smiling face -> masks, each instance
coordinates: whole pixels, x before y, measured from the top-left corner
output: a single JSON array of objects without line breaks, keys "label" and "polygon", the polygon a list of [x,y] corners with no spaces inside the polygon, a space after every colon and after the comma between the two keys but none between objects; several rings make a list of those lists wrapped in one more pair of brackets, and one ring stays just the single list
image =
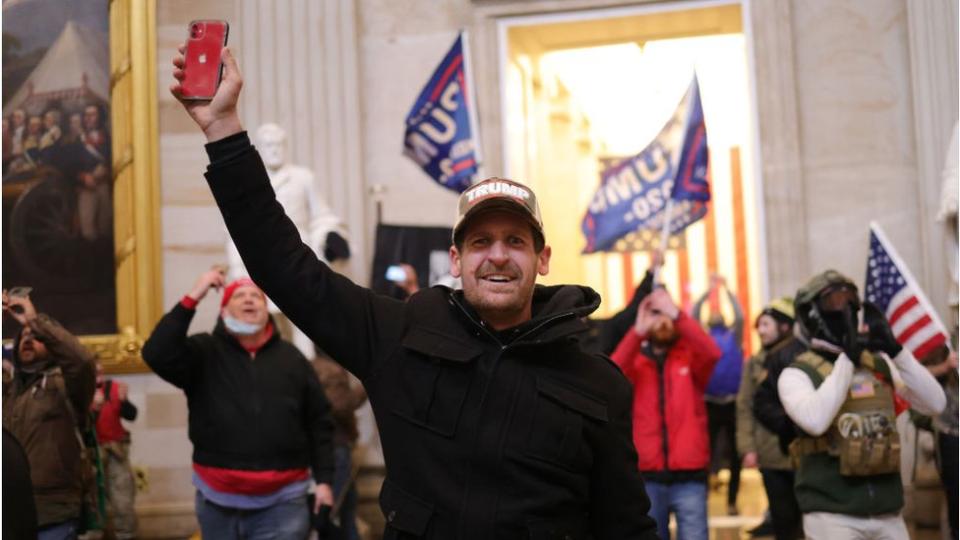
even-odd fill
[{"label": "smiling face", "polygon": [[263,327],[268,320],[269,315],[265,297],[261,290],[254,285],[242,285],[235,290],[227,303],[222,310],[222,314],[243,322]]},{"label": "smiling face", "polygon": [[550,246],[545,246],[538,254],[535,248],[534,233],[528,221],[515,213],[501,210],[492,210],[473,217],[463,232],[461,245],[450,247],[451,274],[462,279],[464,297],[478,313],[497,330],[511,327],[530,319],[533,292],[537,275],[545,275],[549,272]]}]

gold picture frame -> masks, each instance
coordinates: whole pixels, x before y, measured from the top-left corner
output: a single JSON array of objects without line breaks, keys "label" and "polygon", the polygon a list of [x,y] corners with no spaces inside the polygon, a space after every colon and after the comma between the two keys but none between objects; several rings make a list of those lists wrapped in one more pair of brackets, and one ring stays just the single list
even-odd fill
[{"label": "gold picture frame", "polygon": [[96,354],[106,373],[132,373],[149,371],[140,354],[143,343],[162,313],[160,232],[159,145],[156,62],[156,0],[109,0],[110,81],[114,223],[117,334],[80,336],[81,342]]}]

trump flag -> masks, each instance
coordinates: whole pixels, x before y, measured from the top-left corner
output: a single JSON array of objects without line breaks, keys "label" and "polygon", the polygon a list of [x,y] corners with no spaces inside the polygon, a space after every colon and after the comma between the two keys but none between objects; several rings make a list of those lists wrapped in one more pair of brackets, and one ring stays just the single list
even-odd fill
[{"label": "trump flag", "polygon": [[[638,229],[661,229],[669,219],[669,233],[676,234],[705,215],[710,194],[707,176],[709,159],[706,130],[697,79],[695,75],[674,113],[653,141],[637,155],[626,159],[603,171],[599,188],[592,198],[581,227],[587,243],[583,253],[611,250],[619,239]],[[671,199],[673,203],[670,212],[665,212]]]},{"label": "trump flag", "polygon": [[887,239],[877,223],[870,223],[870,245],[867,266],[864,295],[866,300],[878,306],[885,315],[898,342],[918,359],[946,343],[948,338],[947,331],[904,263]]},{"label": "trump flag", "polygon": [[421,92],[405,119],[404,154],[415,162],[432,178],[441,185],[458,193],[464,191],[472,182],[477,174],[479,161],[474,143],[476,128],[467,91],[468,86],[466,64],[463,43],[463,34],[460,34]]}]

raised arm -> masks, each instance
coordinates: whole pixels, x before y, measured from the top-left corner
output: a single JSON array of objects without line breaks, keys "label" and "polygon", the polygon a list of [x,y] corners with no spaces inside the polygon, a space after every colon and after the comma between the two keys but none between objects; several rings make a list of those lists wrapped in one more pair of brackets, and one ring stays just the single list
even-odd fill
[{"label": "raised arm", "polygon": [[95,390],[96,369],[94,356],[81,344],[77,338],[54,319],[45,314],[38,314],[29,296],[10,297],[3,291],[3,310],[23,326],[29,327],[36,339],[45,345],[50,356],[61,370],[69,399],[77,411],[87,411],[90,407]]},{"label": "raised arm", "polygon": [[736,339],[736,343],[741,346],[743,342],[744,318],[743,310],[738,299],[729,288],[725,287],[724,288],[734,313],[734,320],[731,327]]},{"label": "raised arm", "polygon": [[144,360],[155,373],[168,382],[182,389],[188,389],[195,375],[197,364],[202,358],[197,344],[186,335],[195,312],[196,306],[212,288],[218,289],[224,286],[225,278],[223,270],[215,267],[201,274],[191,291],[166,314],[161,319],[145,343],[142,352]]},{"label": "raised arm", "polygon": [[[363,379],[372,374],[374,361],[395,345],[403,328],[404,304],[379,296],[332,271],[301,241],[298,231],[276,199],[263,163],[242,128],[236,108],[242,83],[237,63],[228,49],[223,49],[224,68],[222,82],[211,102],[183,101],[183,106],[208,138],[207,150],[211,160],[206,176],[227,227],[251,277],[292,322],[352,373]],[[182,50],[174,60],[174,76],[178,81],[184,78]],[[171,86],[171,92],[179,99],[181,90],[179,82]]]}]

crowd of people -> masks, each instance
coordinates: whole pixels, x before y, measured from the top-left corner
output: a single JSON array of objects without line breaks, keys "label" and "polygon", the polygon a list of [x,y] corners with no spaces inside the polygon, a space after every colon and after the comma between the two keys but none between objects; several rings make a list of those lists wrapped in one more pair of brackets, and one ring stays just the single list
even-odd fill
[{"label": "crowd of people", "polygon": [[17,108],[2,119],[2,148],[4,180],[24,175],[36,175],[39,168],[45,167],[55,172],[69,192],[75,193],[77,218],[76,229],[77,236],[87,241],[109,238],[112,231],[112,207],[110,173],[111,161],[111,144],[105,108],[96,103],[81,104],[65,109],[54,101],[39,114],[29,115],[24,108]]},{"label": "crowd of people", "polygon": [[[861,298],[852,280],[832,270],[816,274],[790,298],[773,299],[753,322],[762,348],[743,361],[743,313],[736,296],[719,276],[688,314],[658,282],[659,252],[627,307],[609,320],[589,320],[601,297],[587,286],[535,284],[550,268],[551,257],[536,196],[527,186],[495,177],[471,185],[459,199],[450,248],[451,274],[462,286],[419,288],[412,267],[405,267],[401,298],[375,294],[333,271],[302,238],[273,191],[270,174],[240,123],[236,108],[242,83],[236,60],[225,50],[223,80],[214,100],[182,102],[208,140],[207,180],[248,275],[229,281],[225,267],[211,268],[158,323],[142,350],[147,366],[186,395],[196,513],[204,538],[305,538],[313,528],[324,538],[357,538],[351,448],[357,437],[354,411],[368,398],[376,416],[387,471],[379,501],[386,523],[384,538],[624,538],[671,538],[671,520],[681,540],[708,539],[707,486],[723,461],[730,470],[726,510],[735,514],[740,466],[759,468],[769,503],[769,528],[777,539],[906,538],[896,417],[908,408],[934,418],[956,538],[957,360],[952,352],[926,367],[898,342],[882,312]],[[29,462],[29,484],[16,486],[22,520],[4,520],[4,535],[71,539],[82,526],[91,481],[90,450],[98,448],[110,505],[106,515],[117,538],[135,534],[129,433],[120,422],[137,418],[125,384],[100,377],[91,355],[54,320],[37,312],[28,298],[4,293],[3,310],[22,325],[4,376],[4,478],[17,478],[15,460]],[[212,291],[221,291],[218,320],[211,332],[187,335],[197,307]],[[318,347],[314,364],[280,332],[269,302]],[[727,323],[718,307],[719,297],[728,300],[735,317]],[[174,77],[183,80],[183,57],[176,57]]]}]

